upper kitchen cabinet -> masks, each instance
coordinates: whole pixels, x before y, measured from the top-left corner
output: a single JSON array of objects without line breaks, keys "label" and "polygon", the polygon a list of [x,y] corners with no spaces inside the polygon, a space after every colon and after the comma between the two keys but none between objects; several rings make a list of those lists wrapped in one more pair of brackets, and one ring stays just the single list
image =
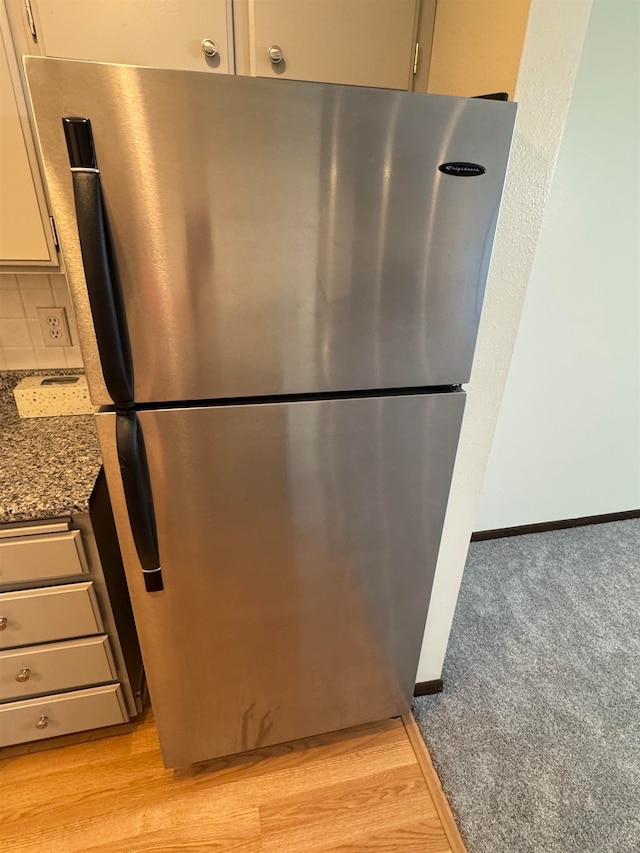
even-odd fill
[{"label": "upper kitchen cabinet", "polygon": [[434,6],[433,0],[368,0],[179,0],[5,0],[10,7],[22,7],[23,24],[36,32],[32,51],[48,56],[177,69],[194,70],[339,83],[408,90],[412,87],[420,6]]},{"label": "upper kitchen cabinet", "polygon": [[41,182],[15,55],[12,46],[4,6],[0,6],[0,266],[6,269],[57,265],[57,258],[48,216],[45,197]]},{"label": "upper kitchen cabinet", "polygon": [[[410,89],[413,73],[418,0],[244,0],[248,5],[248,49],[249,69],[241,71],[257,76],[274,77],[399,89]],[[242,37],[236,27],[236,42]]]},{"label": "upper kitchen cabinet", "polygon": [[31,0],[40,51],[47,56],[176,69],[234,73],[231,0],[112,0]]}]

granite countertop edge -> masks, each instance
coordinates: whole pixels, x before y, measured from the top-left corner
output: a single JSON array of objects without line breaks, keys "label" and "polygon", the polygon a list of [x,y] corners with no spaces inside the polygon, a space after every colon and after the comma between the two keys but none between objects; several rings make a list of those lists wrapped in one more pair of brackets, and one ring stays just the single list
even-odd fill
[{"label": "granite countertop edge", "polygon": [[19,418],[12,389],[25,377],[36,375],[69,375],[83,372],[69,369],[65,370],[0,371],[0,523],[53,519],[88,512],[91,495],[102,466],[102,460],[93,415],[79,415],[32,418]]}]

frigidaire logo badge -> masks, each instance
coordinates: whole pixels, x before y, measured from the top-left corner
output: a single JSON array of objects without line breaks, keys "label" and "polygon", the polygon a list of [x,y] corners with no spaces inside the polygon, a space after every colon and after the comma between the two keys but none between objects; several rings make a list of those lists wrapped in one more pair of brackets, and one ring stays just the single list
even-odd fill
[{"label": "frigidaire logo badge", "polygon": [[482,166],[477,164],[465,162],[452,162],[439,165],[439,170],[445,174],[463,177],[477,176],[485,173],[486,169]]}]

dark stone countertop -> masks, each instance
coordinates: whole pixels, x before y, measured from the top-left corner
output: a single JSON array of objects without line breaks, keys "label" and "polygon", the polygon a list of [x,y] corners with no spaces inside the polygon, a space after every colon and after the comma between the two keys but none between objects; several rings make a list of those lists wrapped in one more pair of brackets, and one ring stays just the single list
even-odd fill
[{"label": "dark stone countertop", "polygon": [[51,518],[88,512],[89,500],[102,464],[100,449],[92,415],[83,415],[32,418],[24,419],[19,417],[12,390],[22,378],[35,375],[79,373],[72,370],[32,370],[0,373],[0,523]]}]

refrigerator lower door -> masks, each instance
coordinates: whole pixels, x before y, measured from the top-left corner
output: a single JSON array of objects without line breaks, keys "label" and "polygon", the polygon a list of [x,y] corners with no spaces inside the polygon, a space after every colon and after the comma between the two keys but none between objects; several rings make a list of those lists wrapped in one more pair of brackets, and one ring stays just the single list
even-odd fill
[{"label": "refrigerator lower door", "polygon": [[409,710],[464,405],[464,392],[148,410],[139,412],[153,495],[164,591],[147,593],[127,516],[116,449],[115,414],[99,414],[97,420],[107,475],[165,764],[175,767],[393,716]]}]

